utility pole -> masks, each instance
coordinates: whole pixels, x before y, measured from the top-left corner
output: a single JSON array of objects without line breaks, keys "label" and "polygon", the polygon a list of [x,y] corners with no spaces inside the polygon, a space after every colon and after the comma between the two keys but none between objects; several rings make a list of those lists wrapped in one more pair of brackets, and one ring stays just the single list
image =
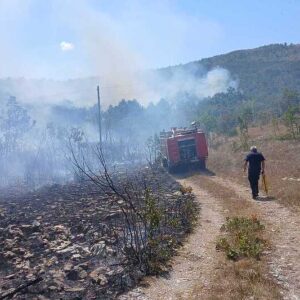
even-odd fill
[{"label": "utility pole", "polygon": [[97,92],[98,104],[98,117],[99,133],[99,144],[101,148],[102,145],[102,134],[101,117],[101,113],[100,96],[100,89],[98,84],[97,88]]}]

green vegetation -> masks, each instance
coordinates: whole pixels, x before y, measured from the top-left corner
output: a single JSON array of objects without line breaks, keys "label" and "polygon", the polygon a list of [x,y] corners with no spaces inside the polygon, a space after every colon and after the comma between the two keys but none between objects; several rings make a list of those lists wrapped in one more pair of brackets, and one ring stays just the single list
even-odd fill
[{"label": "green vegetation", "polygon": [[278,102],[281,98],[281,94],[284,89],[295,90],[299,90],[300,86],[300,45],[274,44],[253,49],[233,51],[233,52],[205,59],[182,66],[183,68],[193,64],[196,68],[201,66],[209,70],[217,67],[221,67],[229,70],[232,76],[238,79],[240,88],[244,94],[252,97],[258,100],[259,106],[272,105],[276,108],[278,107]]},{"label": "green vegetation", "polygon": [[160,72],[171,73],[173,69],[183,70],[191,68],[200,72],[203,68],[209,71],[219,67],[227,69],[238,82],[238,90],[230,89],[225,93],[220,93],[204,99],[196,99],[192,95],[185,94],[184,106],[181,106],[182,112],[189,121],[197,120],[200,126],[208,133],[224,134],[228,136],[239,134],[242,149],[247,148],[248,140],[247,129],[251,127],[273,123],[274,135],[278,133],[278,127],[281,123],[289,129],[286,138],[294,139],[299,138],[300,116],[300,45],[275,44],[248,50],[240,50],[175,67],[169,67]]},{"label": "green vegetation", "polygon": [[[186,233],[190,232],[197,218],[198,209],[194,201],[191,188],[186,190],[184,198],[180,197],[177,199],[174,207],[169,207],[169,212],[165,213],[159,201],[149,189],[145,189],[145,205],[142,214],[142,220],[145,225],[145,232],[147,233],[145,246],[141,255],[142,262],[147,274],[159,274],[168,266],[168,262],[175,252],[180,243],[180,239],[175,234],[181,231]],[[169,213],[171,209],[172,214]]]},{"label": "green vegetation", "polygon": [[265,246],[265,242],[260,235],[264,227],[256,217],[249,218],[241,217],[234,217],[232,218],[227,218],[226,222],[221,229],[225,234],[218,242],[216,248],[225,252],[228,258],[234,260],[238,260],[245,257],[251,257],[257,259],[259,259],[262,252]]},{"label": "green vegetation", "polygon": [[158,154],[158,136],[153,135],[164,128],[167,129],[175,125],[180,126],[189,126],[191,122],[196,121],[197,125],[206,132],[210,143],[215,135],[234,136],[238,135],[240,141],[236,148],[243,150],[249,149],[249,136],[248,129],[251,127],[261,126],[272,123],[274,134],[277,138],[282,138],[279,134],[279,127],[283,125],[288,131],[285,138],[292,139],[298,139],[300,135],[300,93],[294,90],[283,89],[278,96],[278,103],[268,102],[263,99],[255,98],[233,88],[229,88],[227,92],[214,94],[214,96],[201,99],[189,94],[179,95],[173,100],[163,99],[156,104],[152,104],[145,108],[140,106],[136,100],[123,101],[115,107],[111,107],[104,115],[104,120],[105,128],[109,127],[106,122],[111,124],[109,129],[113,136],[118,132],[122,136],[129,136],[132,141],[141,141],[144,137],[154,136],[148,139],[146,143],[149,154],[149,161],[155,161]]}]

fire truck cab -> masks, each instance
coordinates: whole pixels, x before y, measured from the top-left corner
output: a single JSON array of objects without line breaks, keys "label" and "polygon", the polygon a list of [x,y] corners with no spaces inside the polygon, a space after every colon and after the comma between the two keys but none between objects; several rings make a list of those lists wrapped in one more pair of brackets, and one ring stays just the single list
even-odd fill
[{"label": "fire truck cab", "polygon": [[164,131],[160,133],[160,140],[162,159],[162,163],[164,167],[168,169],[169,172],[174,172],[194,166],[204,169],[206,168],[206,160],[208,156],[208,149],[206,140],[204,132],[196,128],[189,129],[183,128],[172,128],[172,130],[168,132]]}]

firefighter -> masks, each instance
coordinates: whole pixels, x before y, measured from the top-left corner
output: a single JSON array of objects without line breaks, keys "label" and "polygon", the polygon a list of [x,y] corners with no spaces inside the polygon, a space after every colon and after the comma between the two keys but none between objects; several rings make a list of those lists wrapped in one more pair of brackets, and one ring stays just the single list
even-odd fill
[{"label": "firefighter", "polygon": [[251,146],[250,151],[246,157],[245,159],[244,166],[244,171],[245,173],[248,165],[248,178],[252,192],[252,197],[253,199],[257,199],[259,191],[258,188],[258,183],[260,175],[260,174],[264,174],[265,168],[265,159],[262,153],[258,152],[256,146]]}]

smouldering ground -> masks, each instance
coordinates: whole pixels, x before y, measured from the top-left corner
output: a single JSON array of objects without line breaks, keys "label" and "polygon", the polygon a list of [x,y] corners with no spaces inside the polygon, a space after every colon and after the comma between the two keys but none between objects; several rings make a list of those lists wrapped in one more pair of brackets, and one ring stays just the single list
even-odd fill
[{"label": "smouldering ground", "polygon": [[[8,298],[19,299],[113,299],[120,293],[134,286],[143,275],[136,264],[131,264],[129,258],[124,256],[122,235],[124,223],[121,207],[117,204],[122,200],[116,196],[105,193],[89,182],[63,185],[46,186],[34,192],[19,193],[10,191],[7,195],[2,194],[0,200],[0,299]],[[146,185],[152,193],[169,214],[178,212],[175,208],[188,197],[179,192],[180,185],[164,172],[145,169],[142,183],[136,182],[138,186]],[[172,230],[172,236],[180,242],[185,234],[184,228],[177,226],[177,231]],[[32,285],[17,292],[17,288],[27,284]],[[142,203],[143,195],[140,191],[138,200]],[[163,227],[165,233],[169,228]]]}]

